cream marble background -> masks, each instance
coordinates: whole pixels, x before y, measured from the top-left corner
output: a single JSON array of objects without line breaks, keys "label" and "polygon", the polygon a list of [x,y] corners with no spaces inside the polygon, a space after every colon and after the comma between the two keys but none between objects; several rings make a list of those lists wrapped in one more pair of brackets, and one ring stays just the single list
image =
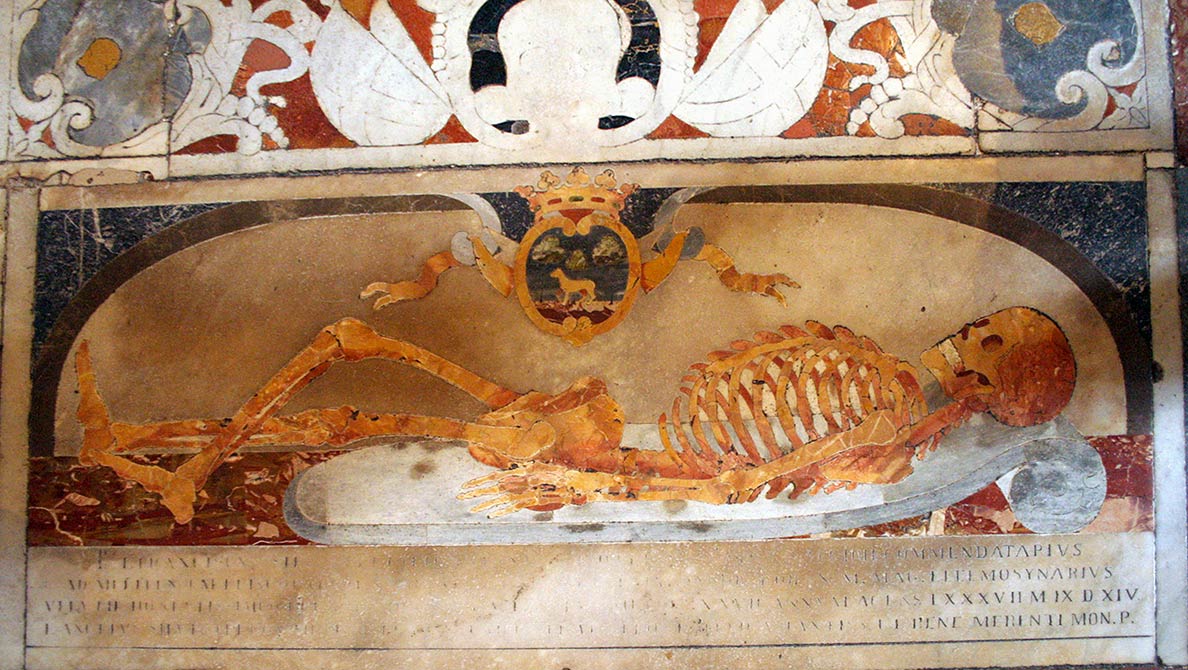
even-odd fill
[{"label": "cream marble background", "polygon": [[[788,307],[766,298],[730,292],[704,264],[683,262],[665,284],[639,299],[623,324],[579,349],[535,329],[513,299],[501,299],[473,269],[452,269],[429,297],[374,312],[355,296],[370,281],[415,277],[422,260],[447,246],[454,231],[479,226],[474,216],[455,212],[320,218],[274,224],[230,234],[177,253],[140,273],[114,293],[89,321],[78,338],[90,340],[101,389],[116,420],[129,421],[228,416],[325,325],[348,315],[366,320],[386,335],[407,339],[512,389],[557,391],[585,374],[605,378],[632,422],[649,423],[670,407],[681,373],[711,351],[758,331],[809,320],[846,325],[918,366],[918,353],[976,318],[1018,304],[1034,306],[1051,315],[1066,330],[1078,361],[1078,387],[1066,415],[1086,435],[1123,433],[1127,429],[1121,366],[1108,329],[1088,299],[1059,271],[1025,249],[983,231],[935,217],[887,208],[825,203],[791,204],[688,205],[679,211],[676,228],[699,224],[710,240],[732,253],[741,270],[787,273],[803,287],[786,291]],[[288,410],[349,404],[368,409],[459,416],[475,415],[481,407],[460,392],[423,374],[382,361],[339,365],[297,397]],[[57,415],[58,454],[75,454],[78,444],[73,371],[67,368],[60,386]]]}]

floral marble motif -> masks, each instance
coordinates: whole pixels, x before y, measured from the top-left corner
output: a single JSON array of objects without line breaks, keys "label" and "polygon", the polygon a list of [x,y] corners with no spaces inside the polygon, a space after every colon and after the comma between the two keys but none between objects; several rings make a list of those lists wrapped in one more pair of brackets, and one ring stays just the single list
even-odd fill
[{"label": "floral marble motif", "polygon": [[[979,132],[1036,133],[1156,128],[1165,114],[1147,101],[1147,26],[1139,0],[1114,0],[1104,7],[1075,0],[999,3],[988,0],[538,0],[444,3],[433,0],[179,0],[136,12],[136,31],[120,19],[132,5],[108,0],[42,0],[17,15],[18,83],[9,129],[17,159],[237,153],[478,143],[485,148],[463,162],[507,162],[524,150],[551,160],[573,160],[595,155],[694,157],[738,155],[766,137],[763,155],[798,155],[823,151],[810,138],[832,140],[825,153],[928,153],[934,147],[966,146],[904,143],[909,137],[978,137]],[[386,160],[391,165],[422,163],[424,156],[400,153]],[[318,159],[301,157],[297,163],[317,169]]]}]

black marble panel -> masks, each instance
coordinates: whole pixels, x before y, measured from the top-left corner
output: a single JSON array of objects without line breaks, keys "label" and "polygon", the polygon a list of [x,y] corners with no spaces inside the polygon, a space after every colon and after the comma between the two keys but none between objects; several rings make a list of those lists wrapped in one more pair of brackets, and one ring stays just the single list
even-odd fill
[{"label": "black marble panel", "polygon": [[1036,182],[1032,183],[969,184],[947,185],[943,187],[1023,215],[1058,235],[1087,257],[1120,289],[1141,332],[1149,342],[1151,336],[1149,271],[1147,264],[1148,245],[1145,182],[1080,182],[1064,183]]},{"label": "black marble panel", "polygon": [[221,206],[217,204],[184,205],[47,211],[39,217],[35,282],[33,355],[35,361],[40,348],[61,311],[85,283],[108,262],[137,243],[185,219]]},{"label": "black marble panel", "polygon": [[[506,84],[506,65],[497,38],[498,28],[505,14],[522,0],[487,0],[475,14],[468,29],[468,45],[472,59],[469,77],[471,90],[477,91],[486,86]],[[647,0],[615,0],[629,21],[631,29],[630,41],[621,55],[616,74],[617,82],[633,76],[643,78],[654,86],[659,82],[660,64],[660,30],[656,14]]]},{"label": "black marble panel", "polygon": [[[645,236],[652,231],[654,218],[660,207],[667,198],[679,189],[673,188],[645,188],[638,190],[626,199],[624,208],[620,214],[621,221],[637,238]],[[495,208],[502,222],[504,235],[518,243],[533,223],[533,215],[526,200],[514,192],[495,192],[479,194]]]},{"label": "black marble panel", "polygon": [[660,29],[656,14],[646,0],[616,0],[628,18],[631,28],[631,38],[618,66],[616,78],[621,81],[630,77],[639,77],[645,79],[654,86],[658,84],[661,64],[659,51],[660,41]]}]

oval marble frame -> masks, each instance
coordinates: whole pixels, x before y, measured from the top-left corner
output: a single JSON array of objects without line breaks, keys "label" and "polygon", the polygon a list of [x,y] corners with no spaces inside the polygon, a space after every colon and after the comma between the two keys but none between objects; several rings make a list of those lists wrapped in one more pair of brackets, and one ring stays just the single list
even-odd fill
[{"label": "oval marble frame", "polygon": [[[1014,243],[1045,260],[1069,278],[1094,304],[1113,336],[1123,369],[1127,407],[1127,431],[1132,434],[1150,433],[1153,420],[1152,356],[1150,345],[1136,323],[1120,290],[1087,258],[1065,240],[1022,215],[959,193],[926,186],[889,184],[856,184],[852,185],[788,185],[709,188],[690,199],[688,203],[810,203],[817,202],[874,205],[932,215],[983,230]],[[116,289],[143,270],[178,251],[228,233],[287,220],[327,215],[469,210],[464,203],[444,195],[407,195],[344,199],[270,201],[232,204],[188,219],[134,245],[96,273],[62,311],[46,339],[32,373],[33,393],[28,425],[31,457],[54,456],[54,414],[62,372],[76,337],[90,317]]]},{"label": "oval marble frame", "polygon": [[[638,243],[631,232],[618,218],[599,213],[589,214],[576,224],[564,215],[542,218],[527,232],[521,242],[513,267],[514,289],[518,302],[534,325],[546,332],[564,339],[575,345],[585,344],[598,335],[612,329],[625,319],[639,294],[642,266]],[[561,230],[568,237],[570,228],[574,229],[574,234],[583,235],[582,228],[589,230],[597,225],[613,231],[624,245],[627,253],[627,285],[624,297],[607,320],[583,327],[580,320],[570,325],[549,320],[539,312],[529,290],[527,278],[529,256],[538,239],[548,231]]]}]

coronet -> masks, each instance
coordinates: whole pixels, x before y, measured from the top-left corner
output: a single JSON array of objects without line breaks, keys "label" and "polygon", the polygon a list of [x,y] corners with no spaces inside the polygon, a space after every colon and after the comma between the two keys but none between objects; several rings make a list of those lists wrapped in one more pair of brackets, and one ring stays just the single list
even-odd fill
[{"label": "coronet", "polygon": [[638,189],[638,184],[626,183],[619,185],[612,170],[608,169],[591,178],[581,167],[576,167],[563,179],[545,170],[536,185],[518,186],[515,191],[529,202],[530,208],[538,219],[553,211],[577,209],[605,211],[615,216],[623,209],[625,200]]}]

